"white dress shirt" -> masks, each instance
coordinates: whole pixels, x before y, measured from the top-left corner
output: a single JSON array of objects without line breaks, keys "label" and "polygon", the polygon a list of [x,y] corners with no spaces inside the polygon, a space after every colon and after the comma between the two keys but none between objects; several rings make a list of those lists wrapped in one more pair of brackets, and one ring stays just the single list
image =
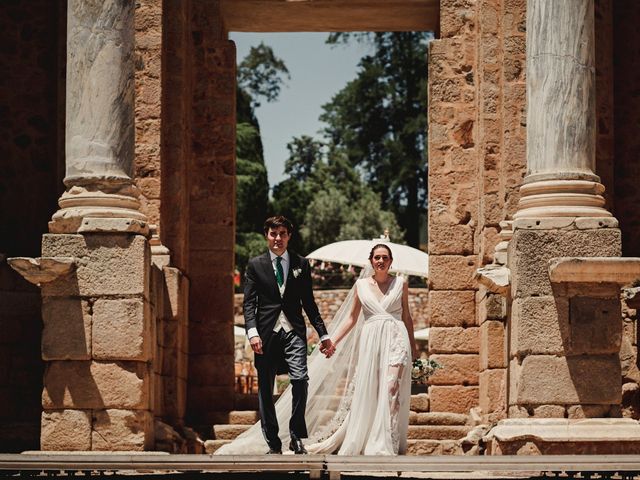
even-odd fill
[{"label": "white dress shirt", "polygon": [[[289,269],[290,261],[290,257],[288,251],[285,251],[281,256],[281,263],[284,275],[283,278],[283,285],[279,287],[281,297],[284,296]],[[283,328],[285,332],[290,332],[293,328],[292,326],[286,317],[283,311],[281,311],[280,315],[275,324],[273,331],[276,332]],[[275,274],[277,270],[277,260],[278,256],[269,249],[269,253],[273,269]],[[247,335],[249,339],[259,335],[257,328],[253,327],[248,330]],[[320,340],[323,341],[331,337],[327,335],[323,335]]]}]

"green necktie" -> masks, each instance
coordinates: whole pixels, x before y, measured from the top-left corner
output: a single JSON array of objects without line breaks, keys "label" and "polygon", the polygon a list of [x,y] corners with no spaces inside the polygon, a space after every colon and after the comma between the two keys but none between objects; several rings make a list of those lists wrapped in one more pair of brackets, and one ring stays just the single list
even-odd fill
[{"label": "green necktie", "polygon": [[284,283],[284,271],[282,265],[282,257],[278,256],[277,258],[276,256],[276,278],[279,288],[280,286],[281,288]]}]

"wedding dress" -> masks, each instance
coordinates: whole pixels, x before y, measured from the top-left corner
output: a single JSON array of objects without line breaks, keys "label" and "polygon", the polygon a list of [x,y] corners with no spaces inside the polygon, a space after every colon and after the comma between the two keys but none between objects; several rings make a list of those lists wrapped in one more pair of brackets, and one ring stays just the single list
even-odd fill
[{"label": "wedding dress", "polygon": [[[402,319],[402,298],[404,278],[395,276],[384,295],[375,292],[369,278],[373,272],[366,267],[334,317],[329,329],[330,333],[349,317],[356,293],[363,307],[356,325],[341,342],[333,356],[327,359],[316,349],[308,359],[309,375],[309,391],[306,414],[309,437],[305,442],[306,449],[313,454],[368,455],[393,455],[406,453],[411,381],[411,349],[408,333]],[[214,454],[231,455],[264,454],[268,449],[258,422],[232,442],[220,448]],[[289,387],[275,404],[283,446],[288,443],[287,427],[291,411],[291,393]]]}]

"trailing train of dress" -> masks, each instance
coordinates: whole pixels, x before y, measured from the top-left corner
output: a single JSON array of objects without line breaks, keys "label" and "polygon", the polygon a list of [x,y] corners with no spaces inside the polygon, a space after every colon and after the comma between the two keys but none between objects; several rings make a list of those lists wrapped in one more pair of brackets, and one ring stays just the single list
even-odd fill
[{"label": "trailing train of dress", "polygon": [[[316,349],[308,359],[309,383],[306,418],[309,436],[304,445],[310,453],[337,453],[343,455],[392,455],[406,452],[410,391],[411,352],[408,334],[402,319],[402,294],[404,280],[400,277],[394,278],[385,295],[377,297],[370,283],[371,269],[366,267],[333,319],[329,329],[331,333],[343,322],[348,320],[357,292],[362,305],[362,311],[356,325],[342,341],[333,356],[327,359]],[[258,422],[232,442],[214,452],[221,455],[264,454],[268,449]],[[287,427],[291,413],[291,392],[289,386],[275,404],[283,446],[288,444]]]}]

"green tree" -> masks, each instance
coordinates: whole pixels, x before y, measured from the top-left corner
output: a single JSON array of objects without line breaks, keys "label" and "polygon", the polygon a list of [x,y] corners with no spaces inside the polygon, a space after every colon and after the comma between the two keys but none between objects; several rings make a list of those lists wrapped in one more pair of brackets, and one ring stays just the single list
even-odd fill
[{"label": "green tree", "polygon": [[300,235],[292,240],[292,247],[303,253],[307,253],[323,245],[341,240],[378,237],[386,229],[391,230],[394,240],[402,242],[403,234],[393,214],[382,209],[379,195],[363,182],[361,176],[339,149],[333,148],[307,136],[295,138],[287,145],[290,155],[285,167],[285,173],[290,177],[274,187],[273,202],[279,211],[288,216],[300,227]]},{"label": "green tree", "polygon": [[409,244],[417,247],[419,243],[419,214],[426,210],[426,174],[427,170],[426,147],[426,118],[427,42],[431,35],[426,32],[381,32],[366,34],[337,33],[329,36],[328,43],[337,44],[356,40],[370,43],[374,52],[362,58],[356,78],[351,81],[326,104],[321,119],[328,124],[325,133],[331,144],[343,152],[350,163],[365,172],[365,179],[380,196],[383,208],[394,212],[400,225],[406,232],[406,239]]},{"label": "green tree", "polygon": [[252,47],[249,53],[238,66],[238,78],[236,96],[236,267],[243,272],[248,259],[264,251],[265,245],[262,233],[262,225],[269,212],[269,187],[258,120],[255,115],[255,108],[260,105],[260,100],[273,101],[277,99],[284,81],[289,78],[289,73],[283,61],[276,57],[271,48],[262,43],[257,47]]}]

